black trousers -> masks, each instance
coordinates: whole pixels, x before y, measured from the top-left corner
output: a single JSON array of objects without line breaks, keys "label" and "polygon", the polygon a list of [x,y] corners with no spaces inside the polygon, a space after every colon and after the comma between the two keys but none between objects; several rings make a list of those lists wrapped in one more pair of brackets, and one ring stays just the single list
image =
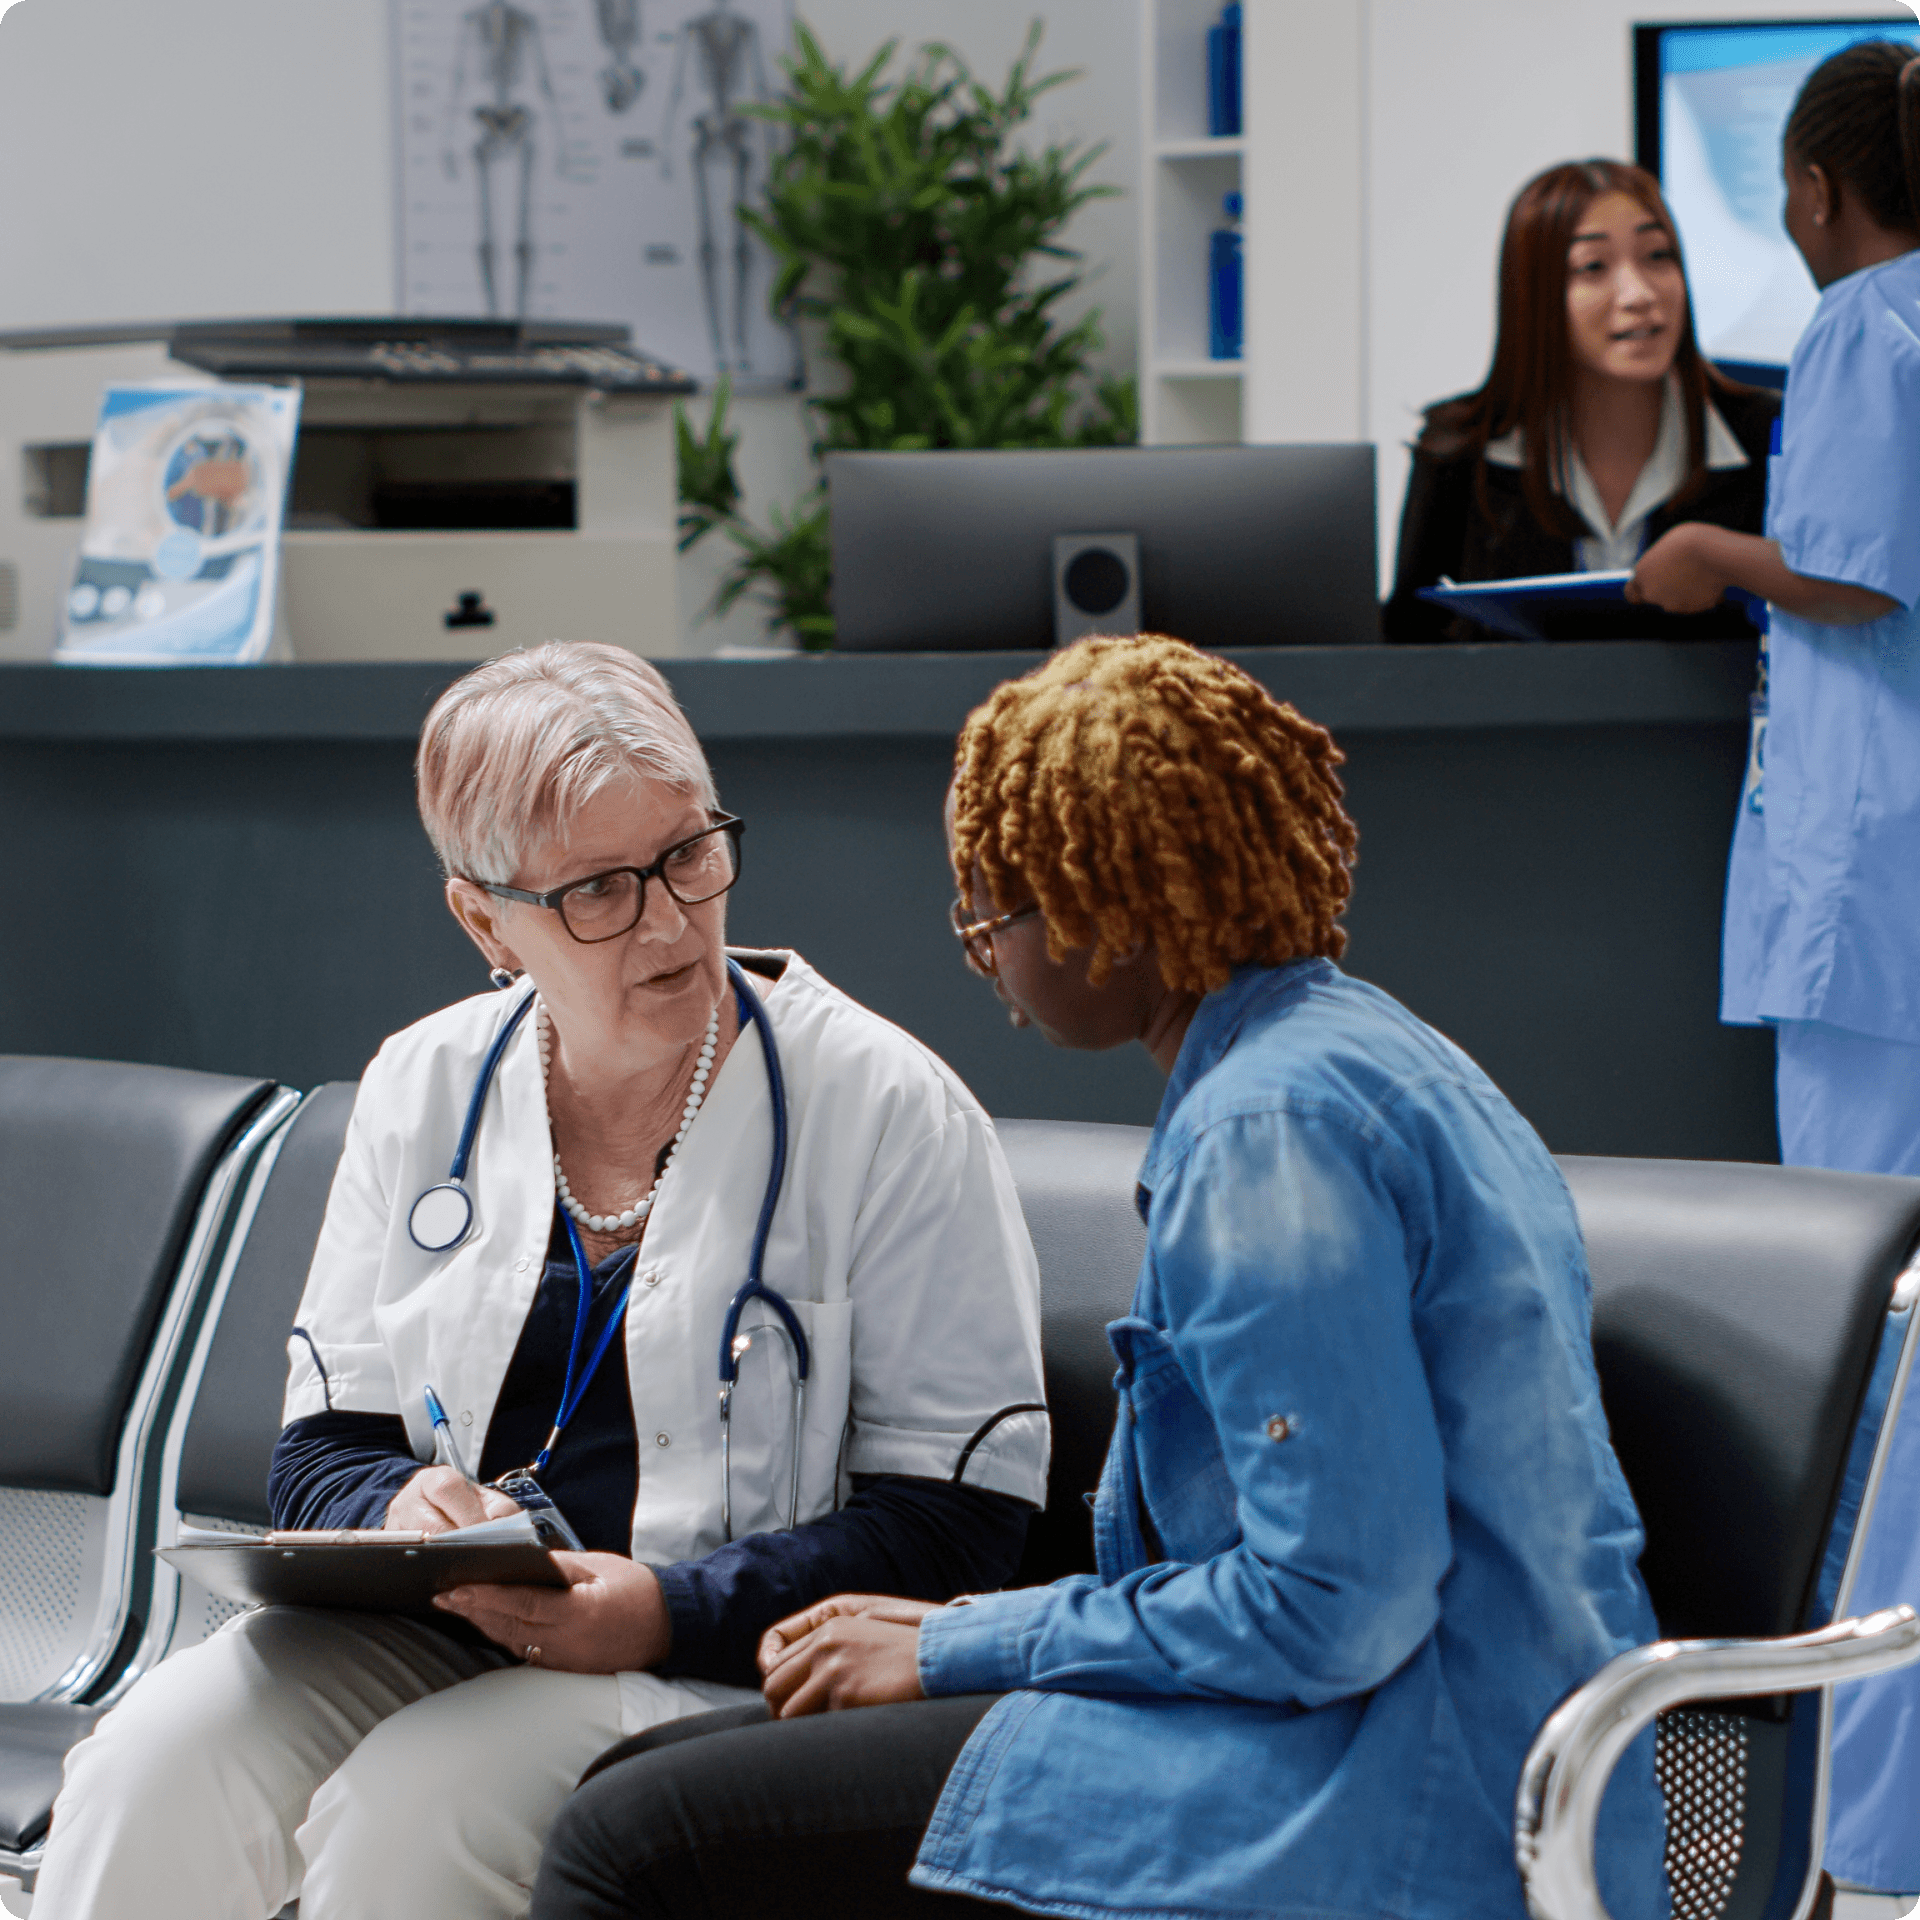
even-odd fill
[{"label": "black trousers", "polygon": [[900,1920],[960,1920],[965,1911],[1007,1913],[1005,1906],[911,1888],[906,1878],[949,1771],[971,1733],[998,1695],[967,1695],[774,1721],[758,1702],[673,1722],[628,1740],[601,1758],[563,1809],[549,1839],[533,1895],[530,1920]]}]

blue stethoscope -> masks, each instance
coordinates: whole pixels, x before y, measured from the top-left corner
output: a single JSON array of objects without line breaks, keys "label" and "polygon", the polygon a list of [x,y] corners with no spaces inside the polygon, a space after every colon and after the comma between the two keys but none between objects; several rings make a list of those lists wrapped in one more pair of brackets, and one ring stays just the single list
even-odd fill
[{"label": "blue stethoscope", "polygon": [[[748,1278],[731,1299],[723,1324],[719,1357],[723,1534],[732,1540],[730,1446],[732,1400],[742,1360],[759,1328],[741,1332],[742,1313],[757,1299],[773,1312],[793,1356],[791,1475],[787,1527],[798,1524],[800,1446],[811,1357],[806,1336],[789,1302],[762,1278],[765,1251],[787,1164],[787,1123],[783,1073],[768,1015],[731,957],[726,965],[742,1017],[756,1029],[765,1061],[772,1106],[773,1140],[770,1168],[751,1248]],[[472,1233],[474,1205],[465,1183],[485,1101],[504,1050],[538,995],[530,990],[510,1012],[485,1055],[474,1086],[447,1179],[422,1191],[409,1211],[408,1231],[416,1246],[429,1253],[450,1252]],[[530,1472],[543,1470],[559,1436],[577,1408],[627,1309],[633,1269],[582,1373],[578,1372],[590,1310],[591,1278],[585,1252],[570,1215],[563,1214],[579,1280],[578,1307],[565,1384],[552,1432]]]}]

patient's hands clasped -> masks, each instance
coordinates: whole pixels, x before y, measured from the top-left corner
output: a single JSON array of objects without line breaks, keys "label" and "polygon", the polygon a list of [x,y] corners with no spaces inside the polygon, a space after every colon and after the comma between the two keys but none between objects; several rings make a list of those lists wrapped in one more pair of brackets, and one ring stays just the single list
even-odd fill
[{"label": "patient's hands clasped", "polygon": [[764,1694],[776,1718],[922,1699],[918,1667],[919,1624],[933,1606],[927,1602],[872,1595],[840,1595],[778,1622],[763,1636],[758,1655]]}]

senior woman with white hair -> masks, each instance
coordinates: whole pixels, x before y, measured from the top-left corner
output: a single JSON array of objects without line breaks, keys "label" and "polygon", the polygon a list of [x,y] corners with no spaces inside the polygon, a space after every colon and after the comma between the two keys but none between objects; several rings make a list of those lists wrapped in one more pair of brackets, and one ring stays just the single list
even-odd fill
[{"label": "senior woman with white hair", "polygon": [[[755,1695],[754,1646],[767,1626],[832,1593],[871,1589],[942,1601],[1010,1578],[1046,1471],[1035,1260],[992,1125],[955,1076],[920,1045],[839,993],[790,952],[728,954],[723,924],[745,824],[719,812],[705,756],[657,672],[619,648],[557,644],[491,661],[448,689],[426,721],[417,762],[421,814],[445,867],[448,904],[505,989],[447,1007],[390,1039],[364,1074],[300,1312],[271,1491],[277,1525],[444,1529],[513,1510],[514,1500],[432,1456],[431,1389],[469,1468],[558,1505],[587,1550],[560,1554],[568,1589],[471,1588],[437,1620],[273,1607],[248,1613],[146,1677],[70,1756],[36,1898],[36,1920],[265,1920],[298,1896],[303,1920],[473,1920],[524,1913],[547,1827],[584,1767],[608,1745],[650,1726]],[[728,1307],[747,1275],[774,1144],[782,1076],[787,1169],[765,1240],[764,1276],[795,1314],[811,1360],[802,1421],[790,1422],[793,1350],[763,1299],[747,1307],[725,1474],[716,1372]],[[463,1184],[473,1218],[422,1231],[415,1197],[443,1182],[489,1054],[495,1055]]]}]

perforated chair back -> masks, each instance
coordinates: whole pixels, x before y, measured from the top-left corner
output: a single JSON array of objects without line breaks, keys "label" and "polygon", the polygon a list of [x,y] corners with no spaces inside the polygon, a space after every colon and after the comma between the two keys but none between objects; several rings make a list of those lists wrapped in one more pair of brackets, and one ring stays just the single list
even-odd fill
[{"label": "perforated chair back", "polygon": [[1032,1523],[1016,1585],[1040,1584],[1095,1565],[1087,1495],[1096,1487],[1115,1416],[1115,1361],[1104,1327],[1129,1309],[1145,1244],[1145,1229],[1135,1205],[1137,1178],[1150,1134],[1143,1128],[1088,1122],[996,1121],[1039,1260],[1046,1395],[1051,1415],[1052,1450],[1047,1507]]},{"label": "perforated chair back", "polygon": [[[353,1083],[331,1083],[309,1094],[260,1170],[241,1236],[216,1284],[213,1302],[192,1360],[166,1468],[167,1502],[173,1522],[203,1529],[263,1533],[271,1523],[266,1484],[273,1450],[281,1425],[289,1333],[312,1259],[357,1089]],[[239,1610],[237,1605],[180,1580],[176,1616],[167,1651],[196,1643]]]},{"label": "perforated chair back", "polygon": [[[1612,1439],[1647,1529],[1643,1569],[1664,1635],[1677,1638],[1772,1638],[1824,1624],[1823,1565],[1854,1543],[1830,1538],[1868,1382],[1887,1332],[1892,1290],[1920,1238],[1920,1181],[1753,1165],[1571,1158],[1560,1161],[1579,1211],[1594,1281],[1594,1344]],[[1657,1726],[1659,1770],[1668,1810],[1668,1870],[1676,1920],[1790,1920],[1816,1877],[1825,1749],[1823,1695],[1668,1712]]]},{"label": "perforated chair back", "polygon": [[105,1680],[139,1634],[148,1597],[154,1496],[146,1446],[169,1393],[243,1164],[277,1121],[272,1083],[157,1067],[0,1055],[0,1310],[8,1335],[0,1345],[0,1701],[78,1697]]}]

